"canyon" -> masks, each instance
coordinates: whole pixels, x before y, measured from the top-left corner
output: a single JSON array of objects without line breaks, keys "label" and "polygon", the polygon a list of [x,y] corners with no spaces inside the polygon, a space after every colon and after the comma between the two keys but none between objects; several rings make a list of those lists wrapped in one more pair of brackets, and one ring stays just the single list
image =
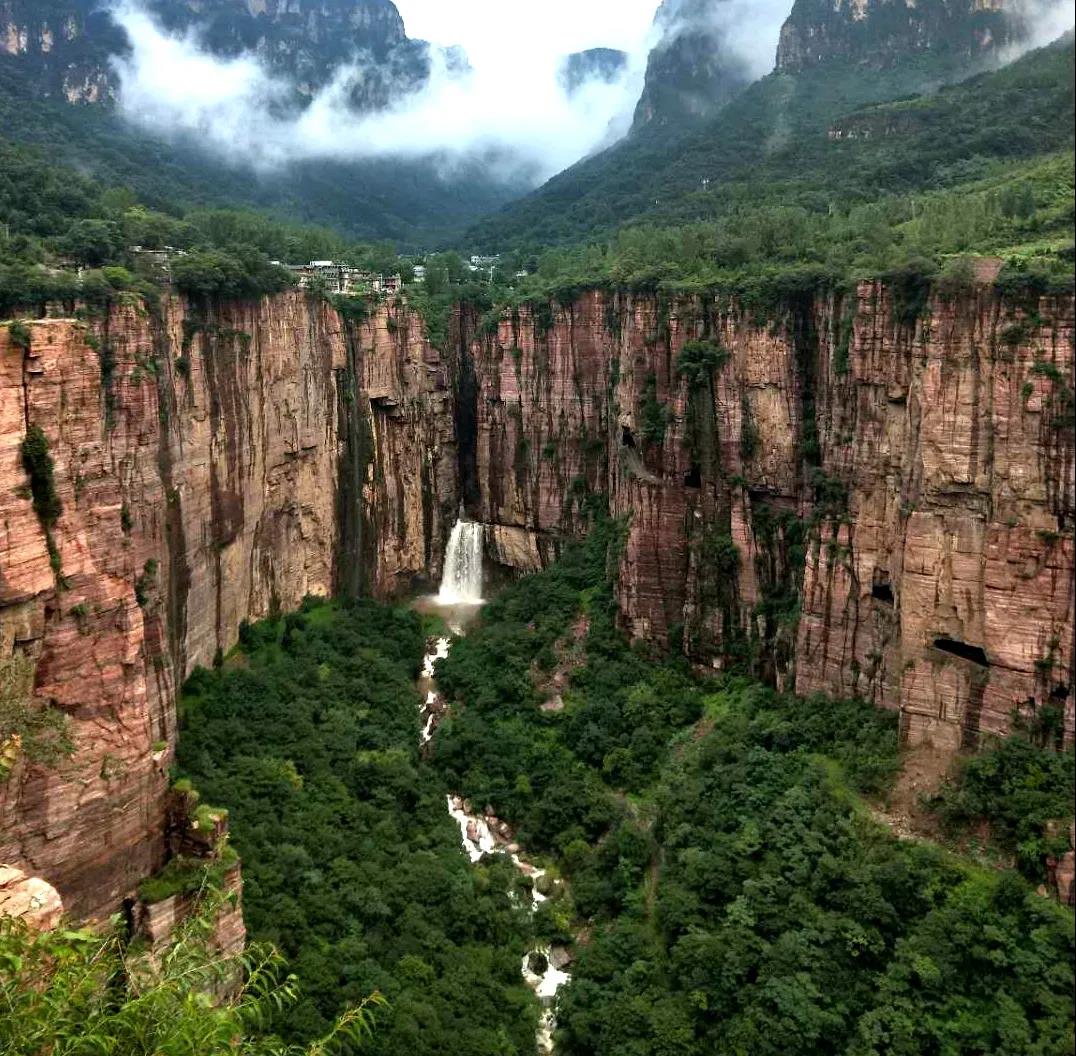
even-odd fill
[{"label": "canyon", "polygon": [[[948,293],[881,284],[752,300],[583,291],[570,301],[524,305],[492,323],[466,304],[454,310],[443,350],[430,345],[422,318],[402,301],[380,304],[366,317],[343,317],[327,302],[295,292],[247,303],[123,302],[98,315],[60,313],[27,323],[28,340],[0,327],[0,656],[26,652],[36,662],[35,697],[69,716],[76,752],[53,770],[17,757],[0,789],[0,861],[56,888],[68,913],[97,920],[135,898],[139,881],[162,868],[177,843],[167,774],[174,750],[177,688],[196,666],[217,663],[236,643],[241,623],[297,607],[306,595],[409,596],[440,581],[445,546],[461,506],[483,529],[490,579],[538,570],[585,531],[595,502],[626,523],[617,590],[623,628],[653,649],[680,649],[702,668],[743,664],[765,681],[801,693],[857,694],[900,713],[903,740],[951,753],[1009,729],[1016,713],[1062,712],[1065,738],[1073,738],[1074,299],[1002,293],[988,280]],[[36,516],[20,447],[32,426],[44,431],[63,513],[49,529]]]}]

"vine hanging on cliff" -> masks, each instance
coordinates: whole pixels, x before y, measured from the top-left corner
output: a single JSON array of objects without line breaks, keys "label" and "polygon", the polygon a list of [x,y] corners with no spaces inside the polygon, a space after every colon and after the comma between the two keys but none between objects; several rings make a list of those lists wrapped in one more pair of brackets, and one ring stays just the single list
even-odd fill
[{"label": "vine hanging on cliff", "polygon": [[62,502],[55,488],[54,469],[47,438],[39,426],[33,424],[28,431],[21,445],[21,454],[23,466],[29,477],[33,507],[44,532],[51,565],[59,586],[64,587],[60,555],[51,531],[63,512]]}]

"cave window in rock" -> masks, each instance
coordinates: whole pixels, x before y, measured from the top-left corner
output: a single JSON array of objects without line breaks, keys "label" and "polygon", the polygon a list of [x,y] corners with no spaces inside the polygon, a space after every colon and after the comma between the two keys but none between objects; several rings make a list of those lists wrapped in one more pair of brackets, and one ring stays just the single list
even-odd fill
[{"label": "cave window in rock", "polygon": [[629,427],[625,426],[622,429],[622,445],[627,448],[636,449],[637,445],[632,431]]},{"label": "cave window in rock", "polygon": [[1060,683],[1055,685],[1051,691],[1050,696],[1052,700],[1058,703],[1063,703],[1068,697],[1070,690],[1069,686]]},{"label": "cave window in rock", "polygon": [[702,485],[701,468],[699,463],[693,462],[688,473],[684,477],[684,486],[688,488],[700,489]]},{"label": "cave window in rock", "polygon": [[872,590],[872,597],[877,600],[890,606],[895,605],[895,597],[891,582],[887,571],[880,569],[875,569]]},{"label": "cave window in rock", "polygon": [[981,647],[972,645],[956,640],[944,637],[935,638],[934,645],[938,650],[969,661],[983,667],[989,667],[989,662],[985,653]]}]

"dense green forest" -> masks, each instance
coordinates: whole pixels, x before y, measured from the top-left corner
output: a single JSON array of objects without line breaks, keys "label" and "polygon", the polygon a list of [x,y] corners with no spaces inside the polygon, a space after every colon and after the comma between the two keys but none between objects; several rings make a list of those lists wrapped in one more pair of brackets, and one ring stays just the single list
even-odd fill
[{"label": "dense green forest", "polygon": [[[583,1056],[648,1056],[757,1053],[850,1056],[999,1053],[1050,1056],[1073,1052],[1074,914],[1034,892],[1053,846],[1050,823],[1071,816],[1076,757],[1031,730],[966,761],[932,807],[953,849],[920,839],[896,839],[875,816],[899,767],[895,717],[864,702],[783,696],[733,672],[701,680],[682,659],[656,658],[630,645],[616,627],[611,582],[623,528],[600,516],[586,543],[570,547],[556,566],[507,587],[437,669],[441,688],[453,705],[426,760],[419,755],[416,677],[428,626],[413,612],[364,604],[307,603],[300,612],[242,630],[242,645],[218,670],[197,672],[184,692],[178,768],[212,800],[230,807],[233,843],[244,859],[246,917],[253,939],[280,947],[304,994],[271,1024],[295,1044],[324,1033],[335,1014],[376,991],[388,1000],[367,1051],[381,1053],[533,1053],[537,1006],[518,973],[523,953],[539,941],[577,942],[572,982],[560,999],[558,1052]],[[533,857],[567,882],[530,917],[517,872],[501,855],[470,866],[444,803],[450,791],[493,806]],[[570,682],[560,712],[542,710],[555,671]],[[969,857],[966,835],[986,822],[994,838]]]},{"label": "dense green forest", "polygon": [[[560,1007],[558,1052],[583,1056],[766,1054],[1061,1054],[1073,1052],[1073,913],[1033,893],[1044,867],[1047,818],[1071,817],[1076,759],[1018,736],[971,761],[941,798],[952,833],[988,820],[1002,850],[1015,851],[1024,877],[917,840],[898,840],[873,818],[869,804],[883,798],[899,765],[895,719],[865,703],[794,699],[732,675],[698,683],[680,661],[646,660],[616,632],[607,570],[617,528],[608,522],[550,571],[516,584],[484,610],[482,624],[440,664],[439,680],[456,705],[437,735],[433,763],[447,783],[517,823],[523,842],[545,849],[568,880],[573,904],[553,906],[538,924],[561,939],[582,921],[588,933]],[[574,672],[563,713],[541,711],[543,675],[559,667]]]},{"label": "dense green forest", "polygon": [[[532,200],[537,227],[528,235],[507,216],[496,220],[501,245],[514,246],[491,273],[472,273],[453,251],[427,257],[427,279],[410,286],[405,298],[425,316],[433,342],[443,346],[453,305],[465,299],[490,319],[512,304],[569,299],[586,287],[734,293],[764,306],[801,291],[838,286],[867,277],[906,277],[954,290],[971,282],[976,256],[997,257],[1005,264],[1000,282],[1045,291],[1071,288],[1074,270],[1073,47],[1071,39],[1027,56],[1010,66],[937,92],[847,113],[850,87],[838,76],[801,79],[783,102],[795,113],[778,147],[759,152],[760,128],[778,81],[761,81],[726,109],[717,128],[660,166],[661,199],[644,187],[622,201],[615,189],[640,178],[628,164],[594,179],[593,196],[574,204],[547,197]],[[288,287],[291,277],[268,262],[331,258],[410,277],[412,260],[399,258],[393,243],[355,243],[326,228],[306,227],[254,212],[176,205],[152,208],[127,185],[111,186],[57,165],[53,157],[31,148],[0,142],[0,316],[55,300],[105,301],[123,290],[154,297],[151,275],[141,274],[129,247],[184,249],[172,272],[178,290],[198,296],[251,297]],[[832,114],[840,104],[839,137],[826,134]],[[69,268],[74,264],[90,270],[78,281]],[[696,173],[713,172],[705,189]],[[588,201],[608,212],[590,215]]]},{"label": "dense green forest", "polygon": [[[1074,180],[1073,155],[1073,41],[1068,40],[1030,54],[1010,66],[935,92],[848,113],[849,92],[879,89],[828,68],[815,74],[763,79],[730,104],[712,127],[668,159],[631,165],[631,142],[609,153],[609,171],[594,171],[585,196],[572,184],[558,197],[559,178],[476,233],[523,252],[529,244],[571,243],[530,254],[535,274],[519,285],[515,298],[567,297],[587,285],[680,291],[721,290],[772,300],[774,295],[892,274],[912,274],[953,287],[970,281],[975,256],[999,257],[1005,265],[1002,282],[1071,289],[1073,268]],[[776,140],[764,130],[777,122],[784,129]]]},{"label": "dense green forest", "polygon": [[[244,860],[244,915],[254,944],[243,963],[210,964],[205,915],[179,936],[150,985],[120,930],[33,935],[11,922],[0,928],[0,1050],[15,1053],[293,1054],[361,1051],[379,1056],[533,1056],[540,1006],[519,973],[525,952],[550,940],[573,945],[572,982],[559,999],[559,1056],[1067,1056],[1074,1053],[1074,913],[1037,893],[1048,856],[1062,852],[1076,794],[1076,754],[1058,745],[1050,715],[963,760],[924,811],[936,839],[895,837],[882,813],[901,765],[895,718],[863,701],[802,700],[755,683],[741,670],[710,676],[628,641],[618,628],[612,590],[624,526],[596,513],[591,534],[547,570],[506,587],[437,669],[451,712],[421,753],[416,678],[433,622],[409,610],[361,602],[307,602],[300,611],[241,629],[239,648],[183,688],[176,775],[230,810],[231,845]],[[423,315],[431,342],[445,349],[455,306],[467,302],[485,333],[513,305],[566,303],[586,288],[734,295],[760,311],[871,276],[945,295],[977,279],[977,258],[998,258],[1003,290],[1071,291],[1074,277],[1073,48],[1072,37],[1004,68],[938,89],[959,74],[952,56],[921,55],[872,74],[838,64],[800,74],[773,74],[745,90],[703,127],[677,137],[648,130],[561,175],[539,193],[474,228],[462,246],[459,227],[503,199],[485,178],[459,200],[389,166],[312,165],[256,180],[184,148],[133,132],[110,111],[29,100],[8,67],[0,71],[0,316],[160,297],[162,279],[133,248],[182,250],[170,265],[174,289],[197,300],[251,298],[292,288],[292,274],[271,262],[331,258],[407,278],[403,301]],[[534,915],[519,873],[503,855],[470,865],[444,801],[450,792],[493,807],[558,884]],[[47,717],[27,725],[30,667],[11,663],[0,718],[43,760],[67,754],[66,728]],[[421,283],[402,250],[500,248],[498,265],[474,273],[455,249],[427,255]],[[225,971],[252,980],[235,998],[213,1004],[205,995]],[[547,708],[554,682],[568,686],[556,708]],[[660,405],[646,428],[665,429]]]},{"label": "dense green forest", "polygon": [[323,1033],[341,1009],[379,991],[389,1003],[366,1053],[417,1056],[456,1052],[479,1056],[532,1053],[539,1007],[519,974],[532,925],[518,895],[516,870],[502,857],[474,869],[460,851],[458,830],[446,810],[444,787],[419,757],[419,699],[414,686],[426,642],[422,621],[414,613],[359,603],[339,606],[313,604],[278,621],[243,630],[241,651],[219,671],[197,673],[183,694],[178,766],[209,800],[229,807],[233,845],[244,859],[244,911],[251,937],[278,947],[299,979],[303,996],[273,1025],[288,1039],[306,1041]]},{"label": "dense green forest", "polygon": [[59,165],[44,150],[0,141],[0,317],[20,308],[38,309],[49,301],[104,301],[126,291],[153,298],[161,278],[142,264],[133,248],[182,250],[184,255],[172,260],[172,278],[177,289],[191,295],[230,298],[253,297],[286,289],[294,283],[291,274],[269,262],[304,263],[314,259],[345,260],[375,272],[409,270],[391,243],[354,243],[332,230],[284,221],[263,213],[228,208],[151,209],[126,186],[109,186]]},{"label": "dense green forest", "polygon": [[[766,209],[790,207],[821,215],[920,191],[944,190],[992,174],[992,165],[1073,149],[1073,40],[1071,35],[1056,44],[1030,53],[1006,67],[961,81],[969,71],[942,55],[918,54],[865,76],[863,68],[832,63],[798,74],[773,73],[747,88],[703,128],[673,143],[664,135],[636,135],[560,174],[538,191],[478,224],[470,233],[474,243],[503,250],[578,243],[606,237],[624,224],[676,225],[737,215],[746,203]],[[936,91],[947,80],[961,82]]]},{"label": "dense green forest", "polygon": [[256,173],[243,164],[230,164],[209,152],[192,137],[168,139],[135,128],[108,106],[74,106],[41,97],[32,84],[0,53],[0,136],[21,144],[39,146],[57,165],[90,175],[104,185],[126,187],[153,209],[247,208],[317,226],[330,226],[349,239],[368,241],[388,239],[408,251],[454,242],[465,227],[501,206],[525,188],[491,174],[482,158],[464,164],[457,159],[429,158],[409,163],[389,158],[352,162],[323,159],[298,162],[279,169]]}]

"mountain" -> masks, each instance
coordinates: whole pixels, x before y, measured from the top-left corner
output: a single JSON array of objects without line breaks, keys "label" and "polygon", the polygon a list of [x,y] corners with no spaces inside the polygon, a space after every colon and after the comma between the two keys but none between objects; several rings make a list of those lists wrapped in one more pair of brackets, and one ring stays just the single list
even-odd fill
[{"label": "mountain", "polygon": [[[521,193],[525,186],[513,177],[495,174],[487,157],[461,161],[441,158],[305,161],[276,172],[254,175],[240,163],[227,164],[192,137],[161,136],[127,123],[116,104],[118,81],[112,58],[128,54],[130,45],[121,26],[93,0],[0,0],[0,127],[9,139],[45,145],[60,160],[113,184],[127,184],[149,205],[244,204],[274,210],[304,221],[329,224],[354,237],[393,239],[402,245],[428,245],[451,240],[464,226]],[[295,112],[313,95],[344,72],[351,106],[358,112],[378,111],[426,84],[435,56],[450,69],[466,69],[466,58],[455,48],[436,55],[429,44],[408,38],[399,12],[390,0],[151,0],[147,7],[171,31],[196,33],[201,46],[223,59],[252,54],[289,91],[280,106]]]},{"label": "mountain", "polygon": [[643,92],[636,109],[633,129],[637,131],[649,125],[682,126],[712,115],[750,80],[746,61],[732,51],[727,40],[727,0],[664,0],[655,18],[655,27],[661,36],[649,56]]},{"label": "mountain", "polygon": [[[391,0],[146,0],[141,8],[172,34],[194,32],[204,50],[224,59],[253,54],[270,74],[289,83],[298,101],[312,96],[360,57],[364,68],[349,84],[352,103],[361,110],[376,110],[421,87],[429,78],[432,50],[427,42],[408,38],[402,17]],[[124,31],[97,0],[6,0],[0,7],[0,52],[37,92],[71,102],[95,103],[114,99],[118,84],[110,60],[130,48]],[[447,58],[458,63],[457,54]]]},{"label": "mountain", "polygon": [[[913,11],[885,0],[831,6],[808,0],[797,0],[782,31],[779,64],[774,72],[736,93],[720,87],[734,82],[736,66],[724,78],[714,75],[716,113],[705,121],[684,122],[682,108],[660,109],[656,99],[681,99],[684,71],[670,62],[671,81],[662,77],[661,45],[651,60],[642,114],[652,113],[656,119],[639,121],[630,136],[602,153],[581,162],[472,228],[470,241],[487,247],[516,248],[575,241],[611,231],[628,220],[671,215],[705,215],[709,206],[704,192],[719,196],[722,182],[738,178],[758,179],[757,167],[764,164],[779,178],[796,178],[801,171],[801,151],[822,149],[832,123],[862,107],[937,90],[940,85],[961,80],[1002,60],[1006,47],[1024,36],[1026,26],[1010,5],[995,1],[986,12],[977,0],[920,0]],[[801,41],[814,41],[808,63]]]},{"label": "mountain", "polygon": [[908,55],[921,52],[940,53],[971,60],[1025,40],[1029,28],[1023,6],[1010,0],[926,0],[917,3],[905,0],[798,0],[782,29],[775,68],[782,72],[794,72],[840,60],[877,70],[902,63]]},{"label": "mountain", "polygon": [[569,95],[573,95],[585,84],[594,80],[606,83],[613,83],[626,72],[629,56],[624,52],[616,49],[604,48],[594,48],[571,54],[564,59],[559,72],[561,84]]}]

